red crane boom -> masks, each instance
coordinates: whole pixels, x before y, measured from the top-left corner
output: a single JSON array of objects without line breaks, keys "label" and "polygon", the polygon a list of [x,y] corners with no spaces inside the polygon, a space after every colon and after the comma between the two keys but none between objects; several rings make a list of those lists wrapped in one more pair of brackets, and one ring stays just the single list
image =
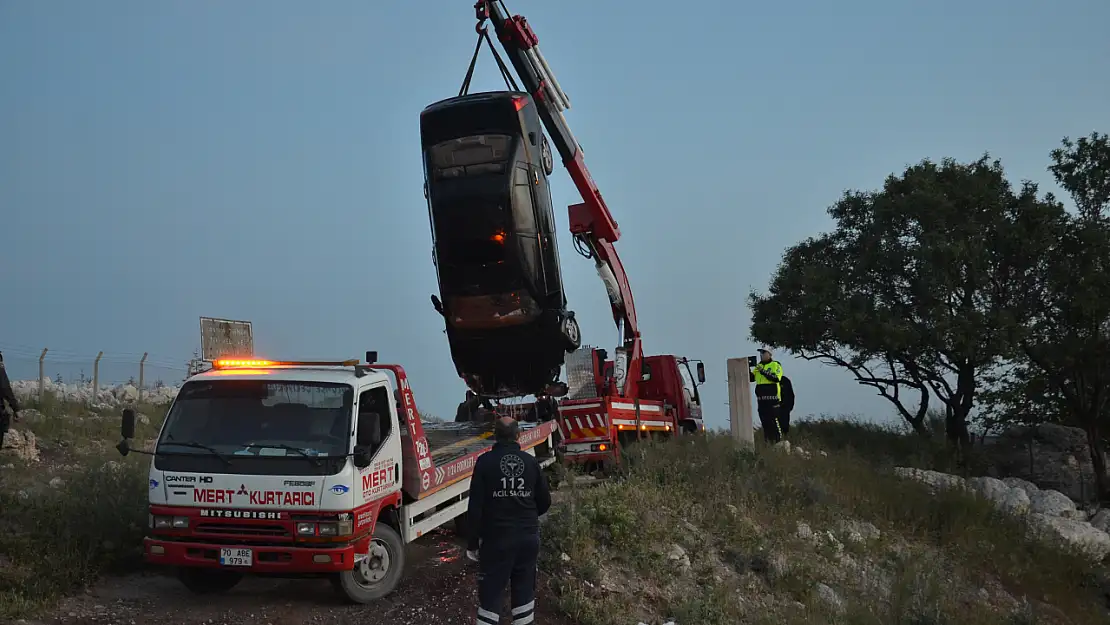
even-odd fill
[{"label": "red crane boom", "polygon": [[524,16],[511,16],[502,0],[478,0],[474,6],[478,23],[476,28],[481,34],[485,20],[492,22],[497,37],[526,91],[530,93],[537,106],[543,123],[583,201],[568,207],[570,227],[578,253],[593,260],[606,289],[615,322],[622,335],[622,346],[615,349],[613,389],[626,399],[638,399],[642,364],[641,339],[632,292],[624,269],[614,245],[620,237],[620,231],[584,161],[582,149],[573,135],[563,114],[570,106],[569,100],[559,85],[538,46],[539,40]]}]

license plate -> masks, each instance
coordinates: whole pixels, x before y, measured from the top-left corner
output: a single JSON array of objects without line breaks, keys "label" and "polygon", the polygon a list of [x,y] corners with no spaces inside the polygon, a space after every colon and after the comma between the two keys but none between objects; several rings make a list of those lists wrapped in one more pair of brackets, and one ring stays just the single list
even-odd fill
[{"label": "license plate", "polygon": [[239,548],[220,548],[220,564],[225,566],[248,567],[252,566],[253,560],[253,553],[251,549]]}]

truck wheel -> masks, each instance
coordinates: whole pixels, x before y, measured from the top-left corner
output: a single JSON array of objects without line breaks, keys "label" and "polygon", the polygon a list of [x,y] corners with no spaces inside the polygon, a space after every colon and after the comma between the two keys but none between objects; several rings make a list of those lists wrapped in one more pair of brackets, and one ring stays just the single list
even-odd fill
[{"label": "truck wheel", "polygon": [[581,344],[581,339],[580,328],[572,312],[568,314],[563,320],[560,328],[562,333],[565,345],[565,350],[569,353],[573,352],[579,348]]},{"label": "truck wheel", "polygon": [[405,563],[404,545],[400,536],[395,529],[385,523],[377,523],[370,544],[369,555],[354,566],[353,570],[338,573],[333,579],[333,584],[352,602],[363,604],[369,603],[384,597],[392,592],[400,581]]},{"label": "truck wheel", "polygon": [[178,570],[178,578],[189,591],[198,594],[211,594],[229,591],[242,580],[243,574],[239,572],[221,569],[183,567]]}]

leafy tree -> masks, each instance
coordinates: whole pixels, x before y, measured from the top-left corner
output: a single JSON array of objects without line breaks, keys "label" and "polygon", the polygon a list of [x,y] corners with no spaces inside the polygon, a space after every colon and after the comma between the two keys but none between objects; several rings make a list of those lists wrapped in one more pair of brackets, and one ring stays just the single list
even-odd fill
[{"label": "leafy tree", "polygon": [[929,406],[929,387],[915,363],[890,350],[882,336],[887,329],[873,321],[880,314],[873,306],[879,299],[875,282],[854,280],[860,277],[853,269],[855,264],[839,236],[825,235],[819,238],[811,238],[789,249],[773,279],[767,296],[751,295],[750,302],[753,312],[752,336],[763,343],[785,347],[799,357],[843,368],[851,372],[859,384],[872,388],[895,405],[899,413],[919,435],[929,436],[925,422]]},{"label": "leafy tree", "polygon": [[[1006,179],[1001,164],[986,156],[966,165],[947,158],[939,164],[925,160],[888,179],[879,191],[846,193],[829,211],[836,224],[833,231],[789,249],[766,295],[751,294],[752,337],[808,359],[816,359],[850,370],[861,384],[872,386],[893,402],[913,428],[922,434],[930,390],[945,405],[947,437],[961,446],[971,443],[967,421],[982,383],[978,377],[1010,353],[1025,320],[1014,316],[1024,292],[1011,286],[1024,283],[1034,273],[1064,209],[1050,198],[1040,200],[1036,186],[1026,182],[1016,192]],[[911,391],[918,397],[916,408],[905,405],[901,391]]]},{"label": "leafy tree", "polygon": [[1003,389],[1010,391],[1005,407],[1011,409],[1022,404],[1042,408],[1066,422],[1083,428],[1087,434],[1101,498],[1110,498],[1110,486],[1102,453],[1104,437],[1110,432],[1110,141],[1105,134],[1094,133],[1075,142],[1065,137],[1060,148],[1052,151],[1050,171],[1074,201],[1078,212],[1066,216],[1058,241],[1034,275],[1025,284],[1029,317],[1015,370],[1024,376],[1024,382]]}]

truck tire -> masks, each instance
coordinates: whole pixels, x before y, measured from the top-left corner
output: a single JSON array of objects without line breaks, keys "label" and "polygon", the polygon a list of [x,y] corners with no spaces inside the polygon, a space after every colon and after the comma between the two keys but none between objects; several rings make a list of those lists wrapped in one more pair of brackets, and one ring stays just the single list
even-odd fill
[{"label": "truck tire", "polygon": [[397,531],[386,523],[377,523],[370,544],[370,554],[351,570],[338,573],[331,579],[334,585],[351,602],[365,604],[381,599],[395,590],[401,578],[405,563],[405,553],[403,541]]},{"label": "truck tire", "polygon": [[221,569],[183,567],[178,569],[178,578],[187,589],[196,594],[213,594],[229,591],[241,581],[244,575],[237,571]]}]

